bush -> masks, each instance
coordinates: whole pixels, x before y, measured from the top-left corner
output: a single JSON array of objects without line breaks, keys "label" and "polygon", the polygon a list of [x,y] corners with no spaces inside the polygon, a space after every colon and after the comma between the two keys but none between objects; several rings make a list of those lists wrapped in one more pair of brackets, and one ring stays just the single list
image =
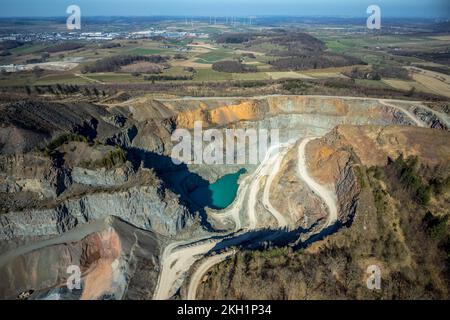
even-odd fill
[{"label": "bush", "polygon": [[226,34],[223,34],[216,38],[216,41],[219,43],[238,44],[250,41],[255,36],[254,34],[246,33],[230,33]]},{"label": "bush", "polygon": [[100,47],[102,49],[109,49],[121,47],[123,46],[119,43],[103,43],[105,44],[101,44]]},{"label": "bush", "polygon": [[102,159],[101,164],[104,167],[108,169],[112,168],[118,165],[122,164],[126,162],[126,152],[122,149],[116,146],[116,150],[112,151],[110,151],[106,157]]},{"label": "bush", "polygon": [[48,155],[59,147],[66,143],[74,141],[87,143],[88,139],[84,136],[78,134],[72,133],[64,133],[56,138],[47,145],[42,151],[46,154]]},{"label": "bush", "polygon": [[425,226],[425,228],[429,236],[436,240],[440,240],[444,238],[447,234],[448,230],[447,226],[449,218],[449,216],[447,215],[442,217],[438,217],[434,216],[431,212],[428,211],[424,217],[423,222]]},{"label": "bush", "polygon": [[284,82],[282,86],[283,90],[289,91],[292,94],[301,94],[305,92],[308,87],[307,86],[303,81],[299,80],[289,80],[285,82]]},{"label": "bush", "polygon": [[4,51],[0,51],[0,56],[1,56],[3,57],[12,55],[10,51],[6,50],[2,50]]},{"label": "bush", "polygon": [[391,67],[378,67],[374,69],[374,72],[380,75],[381,78],[393,78],[398,79],[409,80],[410,78],[408,71],[406,69],[399,67],[389,66]]},{"label": "bush", "polygon": [[214,63],[212,67],[213,70],[221,72],[234,73],[240,73],[257,72],[257,67],[255,66],[245,65],[238,61],[233,61],[229,60],[231,61],[222,61]]},{"label": "bush", "polygon": [[186,60],[188,59],[187,56],[180,53],[178,53],[174,55],[173,58],[177,60]]},{"label": "bush", "polygon": [[324,52],[309,52],[302,55],[283,58],[270,62],[276,69],[281,70],[296,70],[319,69],[331,67],[341,67],[358,64],[366,64],[359,59],[352,57]]},{"label": "bush", "polygon": [[85,47],[83,43],[75,42],[69,42],[65,41],[65,42],[55,44],[42,49],[41,52],[53,53],[57,52],[66,51],[70,51]]},{"label": "bush", "polygon": [[434,178],[430,180],[430,185],[434,193],[438,195],[442,194],[450,189],[450,176],[444,179],[440,178]]},{"label": "bush", "polygon": [[415,197],[416,202],[422,205],[427,205],[429,202],[431,198],[431,187],[429,186],[421,186],[417,189]]},{"label": "bush", "polygon": [[131,55],[125,55],[123,56],[118,56],[108,57],[101,59],[90,65],[83,67],[82,72],[84,73],[107,72],[111,72],[119,70],[123,66],[131,64],[137,62],[146,62],[159,63],[166,62],[169,58],[158,55],[147,56]]},{"label": "bush", "polygon": [[377,81],[381,80],[381,75],[377,72],[364,69],[362,70],[358,68],[354,68],[349,72],[344,72],[343,74],[351,78],[352,79],[358,79],[377,80]]},{"label": "bush", "polygon": [[412,193],[416,202],[421,205],[427,205],[431,197],[431,191],[432,189],[429,185],[425,184],[423,180],[418,173],[418,157],[409,157],[406,161],[401,154],[394,162],[394,168],[396,169],[397,175],[400,181],[404,186],[406,190]]},{"label": "bush", "polygon": [[178,75],[171,76],[173,75],[148,75],[150,76],[145,76],[144,79],[148,81],[171,81],[183,80],[185,81],[194,79],[192,75],[188,76],[180,75],[176,76]]}]

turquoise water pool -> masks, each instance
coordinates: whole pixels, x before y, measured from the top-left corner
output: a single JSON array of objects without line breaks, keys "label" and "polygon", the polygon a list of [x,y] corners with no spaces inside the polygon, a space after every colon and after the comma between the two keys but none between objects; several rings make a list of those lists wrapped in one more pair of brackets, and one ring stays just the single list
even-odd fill
[{"label": "turquoise water pool", "polygon": [[231,205],[236,197],[239,186],[238,181],[240,176],[246,173],[246,169],[242,169],[235,173],[223,176],[214,183],[204,187],[199,187],[189,194],[191,198],[194,202],[203,207],[208,207],[213,209],[220,210],[224,209]]}]

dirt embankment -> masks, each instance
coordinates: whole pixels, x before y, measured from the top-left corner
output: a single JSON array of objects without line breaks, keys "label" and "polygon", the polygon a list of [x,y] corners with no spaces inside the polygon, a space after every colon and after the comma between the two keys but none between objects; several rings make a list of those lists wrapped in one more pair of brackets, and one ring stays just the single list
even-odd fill
[{"label": "dirt embankment", "polygon": [[[435,174],[439,174],[438,179],[449,179],[448,164],[450,149],[445,146],[450,136],[450,132],[410,127],[369,127],[341,126],[321,139],[311,141],[306,147],[309,172],[315,179],[336,188],[341,211],[356,210],[350,226],[298,252],[289,248],[273,249],[256,252],[240,252],[228,261],[222,262],[210,269],[197,290],[197,299],[382,299],[447,299],[450,291],[448,279],[449,266],[447,252],[450,230],[447,222],[449,189],[445,191],[433,191],[428,204],[419,203],[416,194],[408,189],[407,181],[400,179],[395,164],[389,162],[389,158],[396,159],[400,153],[417,156],[420,165],[412,174],[424,175],[427,171],[432,177],[421,177],[427,183],[436,179]],[[369,290],[366,285],[368,277],[368,267],[374,265],[380,268],[382,280],[381,290]],[[342,207],[356,194],[358,202],[356,207]]]},{"label": "dirt embankment", "polygon": [[392,126],[388,127],[372,126],[350,126],[344,125],[338,127],[321,139],[312,141],[307,147],[308,161],[308,167],[311,174],[317,180],[335,190],[337,195],[340,206],[339,213],[340,221],[347,223],[355,211],[361,186],[361,167],[384,166],[388,164],[389,159],[395,159],[402,154],[406,158],[410,156],[419,156],[423,164],[432,167],[450,160],[450,147],[447,142],[449,137],[449,132],[440,130],[432,130],[414,127]]},{"label": "dirt embankment", "polygon": [[[132,281],[145,281],[147,285],[147,297],[151,296],[156,284],[157,271],[155,265],[159,251],[158,239],[151,233],[138,230],[116,219],[111,218],[103,221],[100,220],[73,230],[59,237],[27,245],[6,253],[0,256],[0,275],[4,280],[0,286],[0,298],[15,299],[22,292],[33,292],[32,298],[43,298],[50,296],[63,299],[68,298],[73,294],[77,295],[81,299],[90,300],[101,299],[108,296],[119,299],[128,294],[134,294],[138,288],[127,285]],[[67,271],[70,266],[77,266],[81,272],[81,285],[82,289],[75,292],[68,292],[66,288],[67,281],[74,271]],[[146,266],[141,270],[134,269],[143,261]],[[134,262],[127,266],[128,261]]]}]

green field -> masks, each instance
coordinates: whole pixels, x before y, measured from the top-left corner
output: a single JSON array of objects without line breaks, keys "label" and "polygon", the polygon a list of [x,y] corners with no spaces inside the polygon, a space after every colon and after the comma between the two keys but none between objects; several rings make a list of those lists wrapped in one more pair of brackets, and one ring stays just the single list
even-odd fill
[{"label": "green field", "polygon": [[197,56],[195,62],[200,63],[209,64],[214,63],[218,61],[227,59],[231,59],[235,56],[236,56],[232,51],[225,49],[218,49],[213,51],[206,53],[201,54]]},{"label": "green field", "polygon": [[236,73],[232,74],[233,81],[234,80],[268,80],[270,79],[269,75],[265,72],[258,72],[256,73]]},{"label": "green field", "polygon": [[[124,54],[143,55],[159,55],[168,53],[169,49],[161,49],[157,48],[153,49],[149,48],[129,48],[131,49],[123,50],[122,50]],[[171,53],[175,52],[173,51],[175,50],[171,50]]]},{"label": "green field", "polygon": [[24,55],[33,53],[37,51],[39,51],[47,47],[47,45],[45,44],[40,43],[38,44],[26,44],[24,45],[10,50],[11,53],[17,55]]},{"label": "green field", "polygon": [[234,75],[230,73],[218,72],[211,69],[199,69],[198,68],[197,73],[194,77],[195,82],[196,81],[213,81],[228,80],[232,80]]},{"label": "green field", "polygon": [[[285,56],[296,44],[289,46],[287,40],[278,41],[277,36],[284,34],[278,30],[274,39],[268,27],[266,38],[264,29],[254,28],[204,24],[190,31],[211,33],[209,39],[186,38],[182,39],[125,39],[110,41],[121,46],[105,46],[103,42],[86,41],[84,47],[75,50],[51,53],[47,61],[63,61],[70,58],[80,62],[79,66],[69,71],[46,71],[38,78],[38,72],[25,72],[0,75],[0,86],[50,85],[61,84],[78,84],[149,83],[145,79],[146,74],[137,74],[125,73],[118,67],[116,72],[81,74],[82,67],[106,57],[122,55],[138,55],[142,56],[155,55],[167,56],[168,60],[161,64],[161,76],[180,77],[176,80],[155,80],[159,82],[191,81],[181,78],[193,76],[193,81],[201,82],[216,81],[245,81],[293,79],[316,79],[345,78],[342,74],[356,67],[369,70],[373,67],[402,67],[417,63],[428,64],[433,62],[410,57],[396,55],[394,50],[409,50],[436,51],[448,48],[449,37],[445,35],[432,36],[424,34],[380,34],[363,32],[361,27],[352,25],[319,27],[308,26],[299,31],[311,34],[324,42],[329,52],[356,57],[367,63],[367,66],[351,66],[340,68],[314,69],[299,71],[295,68],[285,68],[277,69],[270,63]],[[47,43],[26,44],[10,50],[11,54],[0,58],[3,64],[25,64],[27,60],[41,57],[42,49],[55,44]],[[360,80],[356,78],[355,83],[362,86],[382,89],[395,87],[404,90],[414,86],[419,91],[430,91],[414,81],[401,81],[397,78],[386,81]],[[245,64],[257,66],[257,73],[232,73],[212,71],[211,65],[219,61],[239,59]],[[241,43],[215,43],[215,35],[225,32],[255,32],[259,35],[252,40]],[[181,22],[168,21],[159,23],[160,28],[168,27],[172,30],[191,27]],[[119,30],[120,26],[115,26],[115,31]],[[253,57],[245,53],[254,53]],[[285,25],[286,30],[291,27]]]},{"label": "green field", "polygon": [[391,86],[386,83],[382,81],[371,80],[361,79],[355,79],[355,83],[366,87],[380,88],[383,89],[392,88]]},{"label": "green field", "polygon": [[59,74],[57,75],[50,75],[42,77],[33,82],[34,85],[43,85],[62,84],[87,84],[91,83],[88,80],[84,79],[78,77],[73,74]]}]

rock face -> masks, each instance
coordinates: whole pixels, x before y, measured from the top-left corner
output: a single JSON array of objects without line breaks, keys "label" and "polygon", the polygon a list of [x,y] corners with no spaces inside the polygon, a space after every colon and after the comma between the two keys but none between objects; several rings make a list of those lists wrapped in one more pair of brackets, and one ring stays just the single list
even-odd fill
[{"label": "rock face", "polygon": [[[242,251],[231,256],[228,261],[217,263],[207,271],[196,289],[197,299],[293,299],[417,299],[449,299],[448,265],[448,251],[445,246],[448,242],[449,227],[447,222],[449,193],[448,185],[444,192],[434,192],[428,205],[417,201],[416,194],[408,190],[410,181],[401,181],[402,168],[395,169],[398,156],[416,156],[419,164],[412,171],[428,186],[430,181],[450,178],[448,142],[450,135],[448,131],[402,126],[361,126],[343,125],[337,127],[323,137],[309,142],[306,148],[306,159],[310,175],[336,193],[339,209],[338,221],[346,226],[327,236],[323,241],[317,241],[300,251],[296,251],[289,247],[270,249],[264,252]],[[308,197],[309,203],[304,201],[305,190],[295,177],[295,159],[288,155],[271,193],[272,204],[287,217],[291,217],[286,212],[298,212],[301,206],[306,209],[298,217],[301,224],[306,215],[313,219],[321,218],[308,214],[308,209],[325,210],[311,204],[315,198]],[[367,289],[368,268],[373,265],[380,267],[383,286],[377,291]],[[443,221],[441,235],[431,234],[426,222],[432,216]],[[294,199],[299,199],[297,207],[292,205]]]},{"label": "rock face", "polygon": [[54,170],[52,172],[52,163],[50,159],[41,157],[37,157],[27,154],[17,154],[15,155],[0,157],[0,180],[1,192],[12,193],[24,191],[30,191],[38,193],[40,197],[47,198],[56,197],[56,193],[57,175]]},{"label": "rock face", "polygon": [[[318,196],[311,191],[306,184],[299,179],[298,174],[297,148],[294,147],[286,156],[280,168],[280,172],[273,181],[270,192],[270,201],[287,220],[291,229],[298,227],[308,230],[322,220],[326,218],[327,214],[327,209]],[[271,222],[273,226],[276,226],[275,222]]]},{"label": "rock face", "polygon": [[[66,233],[61,237],[23,247],[17,252],[10,252],[0,258],[0,274],[3,280],[0,289],[0,299],[14,299],[24,292],[32,292],[31,299],[84,299],[88,300],[105,298],[112,299],[120,299],[138,293],[129,284],[138,280],[145,280],[140,285],[139,291],[145,286],[145,292],[140,292],[142,298],[151,297],[156,284],[158,272],[159,240],[153,233],[141,231],[117,219],[106,219],[82,226]],[[73,267],[80,271],[80,283],[81,287],[76,290],[68,290],[67,283],[72,283],[70,276],[74,274]],[[137,267],[142,264],[147,265],[142,270]],[[145,277],[141,276],[145,271]]]},{"label": "rock face", "polygon": [[131,175],[133,175],[132,169],[128,167],[123,168],[121,167],[109,170],[102,168],[95,170],[77,167],[72,169],[71,175],[73,183],[84,185],[88,185],[94,187],[111,187],[126,184],[129,180]]},{"label": "rock face", "polygon": [[338,206],[338,221],[342,224],[346,224],[353,219],[356,208],[360,191],[360,187],[355,172],[357,169],[358,161],[353,155],[351,148],[340,140],[339,135],[334,134],[334,131],[321,139],[312,141],[307,147],[308,160],[308,170],[316,180],[329,187],[330,190],[334,190],[337,198]]},{"label": "rock face", "polygon": [[145,187],[134,187],[122,192],[89,194],[77,199],[68,200],[51,209],[33,210],[22,212],[13,212],[1,215],[0,220],[1,231],[0,240],[10,240],[16,237],[58,235],[70,230],[78,225],[110,216],[118,217],[141,229],[148,230],[153,230],[163,235],[170,236],[176,236],[181,230],[194,226],[194,221],[187,211],[178,205],[176,198],[169,196],[162,198],[157,189],[145,186]]},{"label": "rock face", "polygon": [[[107,106],[84,104],[60,104],[45,102],[21,102],[0,106],[0,277],[9,281],[0,284],[0,297],[16,297],[30,289],[38,293],[32,297],[95,298],[149,298],[153,289],[161,242],[192,239],[213,234],[210,222],[213,213],[207,208],[200,208],[188,198],[188,191],[216,180],[225,174],[238,171],[244,166],[250,175],[257,165],[174,165],[170,157],[173,146],[171,135],[174,129],[192,130],[196,121],[202,121],[204,129],[215,128],[222,132],[228,129],[278,129],[281,142],[312,136],[326,136],[311,143],[307,149],[309,169],[317,180],[335,190],[339,204],[339,221],[344,224],[351,220],[358,202],[359,188],[357,166],[379,163],[403,150],[405,155],[423,152],[424,145],[436,136],[443,140],[444,131],[422,129],[419,136],[406,129],[414,123],[399,109],[381,104],[378,100],[291,96],[272,96],[251,98],[150,100],[143,98],[123,99]],[[320,199],[294,178],[297,155],[293,152],[287,156],[280,174],[274,179],[270,198],[292,227],[310,228],[326,216],[326,208]],[[82,266],[84,284],[82,292],[68,294],[63,285],[65,268],[69,262]],[[432,127],[444,128],[443,122],[435,113],[428,111],[423,115],[416,113]],[[260,226],[273,227],[275,223],[273,217],[262,214]],[[429,163],[441,151],[437,148],[429,154]],[[408,150],[398,149],[396,141],[408,146]],[[385,126],[403,125],[392,131]],[[416,138],[425,140],[415,145]],[[264,211],[258,201],[257,210]],[[150,249],[143,248],[147,242]]]},{"label": "rock face", "polygon": [[336,192],[340,208],[339,213],[339,221],[344,224],[351,220],[355,211],[361,187],[361,172],[359,166],[385,166],[390,159],[395,159],[402,154],[404,157],[419,156],[423,164],[432,167],[444,162],[443,158],[450,153],[450,148],[446,142],[449,136],[448,131],[432,130],[414,127],[394,126],[387,127],[375,126],[352,126],[344,125],[338,127],[322,138],[311,142],[307,149],[309,160],[309,170],[316,179],[327,185]]},{"label": "rock face", "polygon": [[107,116],[108,112],[104,108],[90,104],[63,104],[35,101],[37,102],[20,101],[16,103],[0,106],[0,153],[4,155],[7,154],[24,153],[32,150],[37,146],[42,144],[63,132],[72,131],[92,136],[105,136],[110,134],[117,129],[108,123],[102,120],[102,116]]},{"label": "rock face", "polygon": [[203,127],[216,127],[246,121],[261,121],[284,115],[292,117],[300,115],[314,121],[305,123],[313,126],[319,123],[318,127],[324,128],[346,123],[361,124],[373,124],[386,125],[395,123],[409,125],[413,123],[400,111],[381,104],[378,100],[369,99],[336,98],[297,96],[274,96],[258,98],[226,99],[180,100],[161,101],[168,108],[181,111],[175,116],[174,121],[178,128],[192,129],[195,121],[203,121]]},{"label": "rock face", "polygon": [[[199,228],[198,217],[181,205],[177,196],[169,190],[162,188],[161,183],[151,170],[140,168],[136,170],[129,163],[110,169],[103,168],[91,169],[76,167],[58,167],[51,161],[40,156],[26,154],[3,157],[0,189],[5,200],[7,213],[0,215],[0,239],[10,241],[17,237],[34,236],[52,236],[61,234],[81,224],[113,216],[118,217],[144,230],[154,231],[167,236],[174,236],[182,234],[184,230]],[[32,195],[30,199],[24,200],[28,195]]]}]

